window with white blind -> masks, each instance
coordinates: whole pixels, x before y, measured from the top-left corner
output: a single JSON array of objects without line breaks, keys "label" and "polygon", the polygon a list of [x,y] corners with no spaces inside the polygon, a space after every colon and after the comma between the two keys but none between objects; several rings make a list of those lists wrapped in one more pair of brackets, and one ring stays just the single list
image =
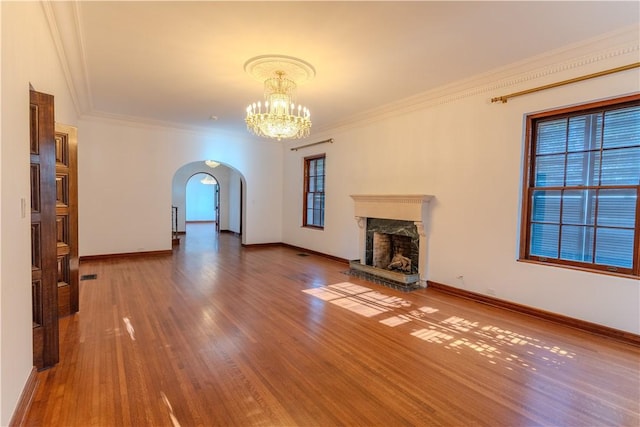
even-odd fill
[{"label": "window with white blind", "polygon": [[608,272],[640,276],[640,94],[613,100],[527,116],[527,155],[525,163],[520,259]]},{"label": "window with white blind", "polygon": [[324,228],[325,198],[325,168],[326,156],[324,154],[315,156],[304,158],[304,195],[303,218],[303,226],[317,228]]}]

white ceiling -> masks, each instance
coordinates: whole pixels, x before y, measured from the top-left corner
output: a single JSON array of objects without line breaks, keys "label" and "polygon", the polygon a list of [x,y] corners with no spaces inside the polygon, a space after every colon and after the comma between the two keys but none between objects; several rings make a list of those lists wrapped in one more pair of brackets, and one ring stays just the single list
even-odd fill
[{"label": "white ceiling", "polygon": [[[640,3],[636,1],[537,2],[438,2],[362,1],[340,2],[242,2],[173,2],[86,1],[64,6],[52,2],[58,29],[61,33],[68,65],[83,114],[117,117],[226,131],[244,131],[244,112],[247,104],[261,99],[263,86],[244,71],[244,62],[258,55],[275,54],[293,56],[308,62],[316,68],[316,78],[298,88],[298,101],[311,109],[315,129],[326,129],[364,111],[447,84],[491,71],[536,55],[637,24],[640,13]],[[219,118],[216,122],[208,118],[213,114]]]}]

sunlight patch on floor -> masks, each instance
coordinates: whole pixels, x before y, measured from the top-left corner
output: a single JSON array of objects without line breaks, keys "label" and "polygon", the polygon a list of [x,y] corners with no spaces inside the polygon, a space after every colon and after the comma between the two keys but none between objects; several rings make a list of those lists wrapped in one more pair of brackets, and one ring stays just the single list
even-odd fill
[{"label": "sunlight patch on floor", "polygon": [[[483,325],[479,322],[458,316],[452,316],[442,312],[439,308],[427,306],[412,308],[413,303],[402,298],[385,294],[366,287],[348,282],[343,282],[327,286],[305,289],[305,293],[368,318],[372,318],[385,313],[391,314],[377,321],[390,327],[410,328],[409,334],[430,344],[443,345],[447,350],[451,350],[458,354],[462,351],[470,351],[486,359],[491,364],[495,365],[499,362],[509,371],[513,366],[534,371],[538,369],[532,363],[550,367],[559,367],[577,354],[543,342],[536,338],[494,325]],[[519,348],[526,360],[513,351]]]}]

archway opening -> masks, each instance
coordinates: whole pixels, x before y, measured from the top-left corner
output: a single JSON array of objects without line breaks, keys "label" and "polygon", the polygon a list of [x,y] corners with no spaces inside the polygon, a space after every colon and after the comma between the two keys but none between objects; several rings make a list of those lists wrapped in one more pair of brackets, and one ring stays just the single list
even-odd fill
[{"label": "archway opening", "polygon": [[[239,236],[244,240],[243,230],[244,208],[244,178],[238,170],[220,161],[214,168],[208,165],[203,160],[188,163],[177,169],[172,180],[172,227],[174,231],[174,244],[179,244],[181,234],[187,234],[187,222],[209,221],[217,227],[219,232],[229,232]],[[205,207],[203,215],[195,215],[196,205]],[[217,181],[217,185],[201,183],[204,178]],[[192,197],[191,186],[195,187],[194,198],[204,200],[201,202],[193,202]],[[218,189],[214,199],[212,195],[213,189]],[[217,209],[215,216],[211,215],[211,209]],[[189,192],[189,200],[187,203],[187,192]]]},{"label": "archway opening", "polygon": [[220,187],[218,182],[212,174],[206,173],[196,173],[187,181],[185,190],[186,204],[185,219],[187,223],[192,222],[211,223],[215,224],[217,232],[220,228],[219,211],[220,213]]}]

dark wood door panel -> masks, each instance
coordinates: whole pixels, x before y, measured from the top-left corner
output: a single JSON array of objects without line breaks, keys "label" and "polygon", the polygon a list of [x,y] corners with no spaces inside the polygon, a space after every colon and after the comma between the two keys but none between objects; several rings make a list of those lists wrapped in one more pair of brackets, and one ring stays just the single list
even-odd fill
[{"label": "dark wood door panel", "polygon": [[56,220],[57,242],[58,247],[65,246],[69,246],[69,215],[57,215]]},{"label": "dark wood door panel", "polygon": [[69,179],[68,172],[61,173],[59,171],[56,176],[56,208],[69,209]]},{"label": "dark wood door panel", "polygon": [[56,156],[56,164],[66,167],[70,167],[70,158],[69,153],[70,149],[70,145],[69,141],[70,135],[60,128],[61,124],[57,124],[58,128],[56,130],[55,142],[56,146],[55,152]]},{"label": "dark wood door panel", "polygon": [[32,308],[34,328],[33,333],[33,364],[40,370],[54,365],[59,361],[57,284],[58,280],[56,214],[56,170],[54,108],[54,99],[51,95],[30,91],[30,137],[32,232]]},{"label": "dark wood door panel", "polygon": [[[31,228],[31,253],[32,271],[32,275],[36,274],[41,275],[42,264],[41,253],[40,251],[41,247],[40,241],[41,241],[40,225],[39,222],[33,223],[32,221]],[[32,220],[33,222],[33,215]]]},{"label": "dark wood door panel", "polygon": [[79,311],[79,279],[77,211],[78,207],[77,194],[77,129],[72,126],[56,123],[55,141],[56,183],[56,206],[58,278],[58,312],[60,317],[66,316]]}]

